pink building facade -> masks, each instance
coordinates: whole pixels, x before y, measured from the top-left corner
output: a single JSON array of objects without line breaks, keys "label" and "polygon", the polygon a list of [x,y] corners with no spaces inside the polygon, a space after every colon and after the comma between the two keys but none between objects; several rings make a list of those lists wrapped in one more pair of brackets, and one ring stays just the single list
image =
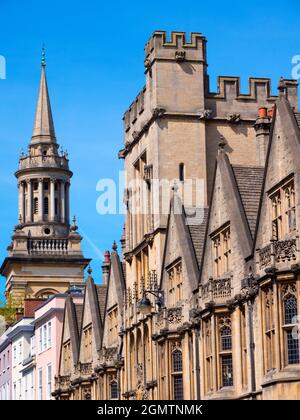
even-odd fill
[{"label": "pink building facade", "polygon": [[[54,295],[35,311],[35,321],[34,319],[35,332],[35,399],[44,400],[53,399],[51,394],[54,390],[54,377],[58,374],[61,340],[64,314],[65,302],[68,295],[64,294],[62,295]],[[77,300],[81,303],[83,296],[79,294],[78,297],[73,295],[73,299]]]},{"label": "pink building facade", "polygon": [[7,400],[11,399],[12,391],[12,346],[11,341],[8,337],[9,331],[10,333],[11,327],[0,337],[0,400]]}]

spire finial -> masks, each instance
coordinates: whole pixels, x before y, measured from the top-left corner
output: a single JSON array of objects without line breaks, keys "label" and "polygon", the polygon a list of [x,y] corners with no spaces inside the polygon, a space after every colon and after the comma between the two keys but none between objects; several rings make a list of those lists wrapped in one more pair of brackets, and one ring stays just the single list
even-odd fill
[{"label": "spire finial", "polygon": [[89,277],[92,273],[92,269],[90,265],[88,267],[87,273],[88,271]]},{"label": "spire finial", "polygon": [[78,227],[76,224],[76,219],[75,214],[72,219],[72,223],[70,227],[70,230],[74,232],[77,232],[75,231],[79,228]]},{"label": "spire finial", "polygon": [[218,145],[219,151],[223,151],[225,147],[227,144],[227,143],[223,135],[220,135],[220,140]]},{"label": "spire finial", "polygon": [[43,67],[47,66],[46,65],[45,54],[45,48],[43,43],[42,50],[41,65]]},{"label": "spire finial", "polygon": [[115,251],[116,253],[117,249],[117,245],[115,240],[114,240],[112,248],[114,252]]}]

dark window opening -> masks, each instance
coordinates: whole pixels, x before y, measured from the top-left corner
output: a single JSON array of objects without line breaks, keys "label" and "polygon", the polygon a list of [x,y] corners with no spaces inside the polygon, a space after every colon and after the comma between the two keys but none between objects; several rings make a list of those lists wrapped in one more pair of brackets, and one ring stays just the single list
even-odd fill
[{"label": "dark window opening", "polygon": [[111,399],[118,399],[118,385],[116,381],[112,381],[110,385],[110,389]]},{"label": "dark window opening", "polygon": [[184,163],[180,163],[179,166],[179,181],[183,182],[185,178],[185,168]]},{"label": "dark window opening", "polygon": [[49,202],[48,197],[45,197],[44,200],[44,213],[45,215],[48,214],[49,210]]}]

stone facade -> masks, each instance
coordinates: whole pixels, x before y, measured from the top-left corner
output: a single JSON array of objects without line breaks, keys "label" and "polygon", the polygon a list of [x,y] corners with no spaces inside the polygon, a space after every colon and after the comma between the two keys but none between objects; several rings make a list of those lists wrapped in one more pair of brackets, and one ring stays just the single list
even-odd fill
[{"label": "stone facade", "polygon": [[[103,264],[106,293],[104,312],[98,307],[99,332],[95,328],[95,323],[86,314],[76,323],[76,310],[65,318],[66,329],[78,325],[77,344],[72,342],[72,361],[69,374],[77,379],[65,387],[64,370],[57,378],[56,399],[168,399],[300,399],[300,367],[299,338],[296,333],[299,313],[299,188],[300,118],[297,109],[297,82],[292,80],[280,80],[278,97],[270,95],[270,79],[249,79],[249,93],[241,94],[237,77],[219,77],[218,93],[210,93],[206,56],[206,40],[202,34],[192,33],[189,41],[184,33],[173,32],[168,40],[166,32],[155,32],[145,47],[145,64],[146,84],[124,115],[125,144],[118,156],[124,160],[127,177],[124,197],[127,208],[125,233],[122,239],[122,257],[118,257],[116,245]],[[195,190],[187,204],[183,197],[188,180],[203,180],[203,202],[199,204]],[[92,346],[87,361],[79,351],[84,333],[88,325],[92,326],[90,340],[85,344]],[[170,180],[169,193],[155,190],[155,180]],[[82,311],[91,312],[90,291],[87,285]],[[78,375],[78,366],[88,361],[90,369],[87,376]],[[68,332],[62,343],[62,354],[70,336]]]}]

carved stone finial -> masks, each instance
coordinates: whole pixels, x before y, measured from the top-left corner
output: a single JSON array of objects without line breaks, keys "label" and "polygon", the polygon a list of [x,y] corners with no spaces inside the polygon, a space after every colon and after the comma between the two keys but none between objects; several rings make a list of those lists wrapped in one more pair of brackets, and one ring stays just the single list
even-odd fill
[{"label": "carved stone finial", "polygon": [[220,150],[224,150],[224,149],[227,144],[227,143],[223,135],[220,135],[220,140],[218,144],[219,151]]},{"label": "carved stone finial", "polygon": [[285,91],[286,85],[285,87],[284,78],[282,77],[280,77],[279,83],[278,85],[279,95],[283,95]]},{"label": "carved stone finial", "polygon": [[89,264],[88,269],[87,271],[89,276],[92,274],[92,269],[90,265]]},{"label": "carved stone finial", "polygon": [[45,48],[43,43],[42,51],[41,66],[44,67],[46,66],[45,53]]},{"label": "carved stone finial", "polygon": [[24,158],[24,152],[23,147],[20,152],[20,159]]},{"label": "carved stone finial", "polygon": [[113,251],[117,252],[117,245],[115,240],[114,239],[113,246],[112,247]]},{"label": "carved stone finial", "polygon": [[77,231],[78,227],[76,224],[76,218],[74,214],[72,221],[72,224],[70,228],[70,230],[74,232]]}]

